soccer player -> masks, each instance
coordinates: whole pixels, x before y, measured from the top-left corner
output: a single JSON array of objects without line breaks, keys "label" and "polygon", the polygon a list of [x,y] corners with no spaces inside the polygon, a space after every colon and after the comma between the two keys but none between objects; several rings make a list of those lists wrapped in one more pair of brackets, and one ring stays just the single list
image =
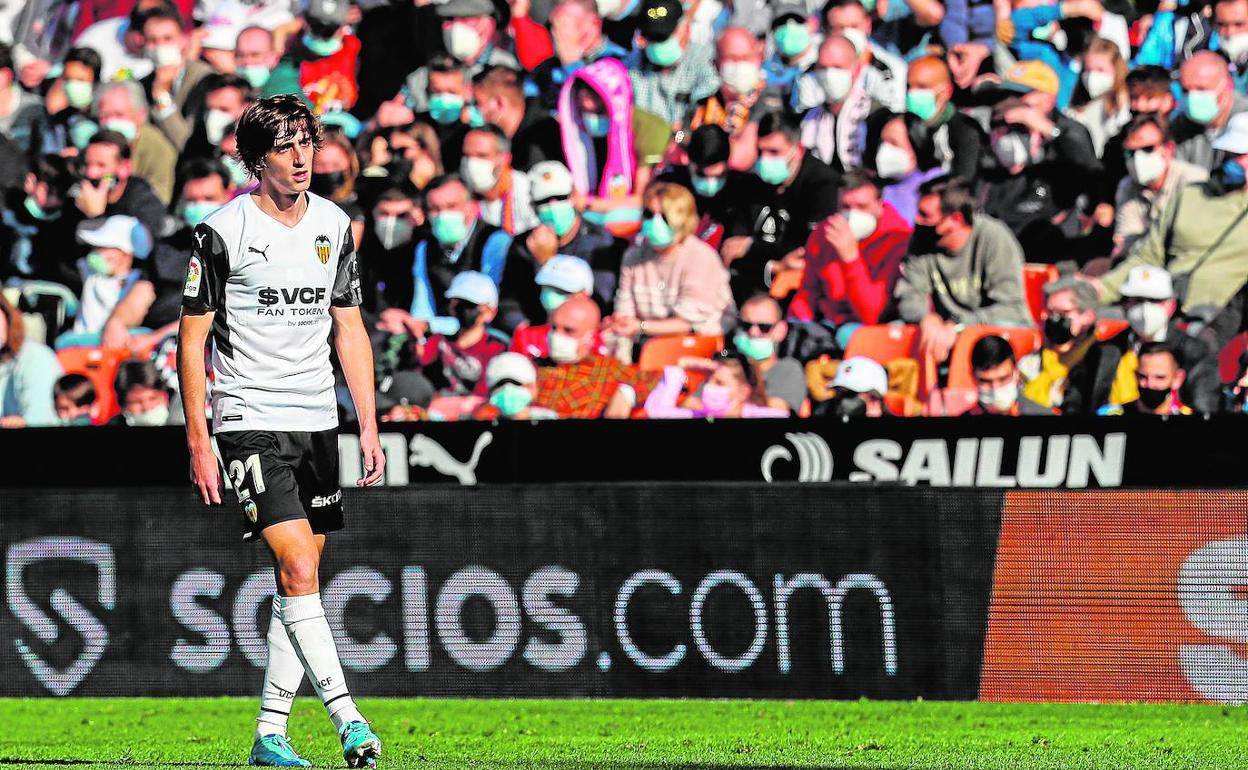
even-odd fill
[{"label": "soccer player", "polygon": [[213,340],[212,420],[223,467],[244,513],[244,540],[263,539],[275,559],[277,590],[268,636],[268,660],[257,727],[249,761],[251,765],[307,767],[284,735],[293,699],[306,672],[338,732],[349,767],[374,767],[382,746],[350,696],[319,594],[318,571],[327,533],[344,527],[338,474],[336,397],[328,343],[331,336],[358,414],[365,475],[358,486],[372,485],[382,477],[384,464],[375,417],[373,367],[369,339],[358,308],[361,301],[359,270],[349,219],[334,203],[308,192],[314,152],[321,144],[321,126],[297,96],[282,95],[258,101],[241,116],[236,132],[239,161],[260,181],[257,189],[226,204],[195,227],[183,299],[178,358],[193,481],[206,504],[221,504],[221,471],[213,451],[205,417],[206,381],[204,346],[210,334]]}]

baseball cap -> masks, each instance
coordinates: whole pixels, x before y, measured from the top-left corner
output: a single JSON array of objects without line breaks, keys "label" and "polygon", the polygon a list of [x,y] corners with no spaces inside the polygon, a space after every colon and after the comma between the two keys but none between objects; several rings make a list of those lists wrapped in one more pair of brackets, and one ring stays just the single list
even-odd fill
[{"label": "baseball cap", "polygon": [[1248,154],[1248,113],[1241,112],[1231,116],[1224,130],[1215,139],[1212,144],[1214,150],[1227,152],[1235,155]]},{"label": "baseball cap", "polygon": [[436,13],[439,18],[457,18],[487,16],[494,16],[496,10],[492,0],[449,0],[437,6]]},{"label": "baseball cap", "polygon": [[832,389],[841,388],[857,393],[866,393],[871,392],[882,397],[888,392],[888,378],[884,367],[872,359],[862,356],[854,356],[843,361],[837,368],[831,385]]},{"label": "baseball cap", "polygon": [[1172,299],[1174,295],[1172,278],[1169,272],[1161,268],[1150,266],[1135,266],[1128,271],[1127,278],[1119,291],[1123,297],[1158,301]]},{"label": "baseball cap", "polygon": [[490,276],[474,271],[464,271],[455,276],[445,294],[446,299],[458,299],[469,302],[475,305],[486,305],[492,307],[498,307],[498,290]]},{"label": "baseball cap", "polygon": [[565,198],[571,195],[573,191],[573,179],[567,167],[559,161],[542,161],[532,166],[528,173],[530,182],[531,198],[534,203],[539,203],[551,198]]},{"label": "baseball cap", "polygon": [[211,17],[204,26],[207,32],[201,44],[203,49],[226,50],[234,51],[240,28],[233,18],[220,14]]},{"label": "baseball cap", "polygon": [[548,286],[570,294],[582,292],[588,294],[592,293],[594,282],[592,270],[586,261],[578,257],[566,255],[556,255],[548,260],[537,273],[535,281],[539,286]]},{"label": "baseball cap", "polygon": [[505,352],[492,357],[486,367],[485,377],[488,390],[492,390],[505,381],[511,381],[521,385],[530,385],[536,383],[536,369],[531,360],[522,354],[513,352]]},{"label": "baseball cap", "polygon": [[434,390],[431,383],[420,372],[410,371],[397,371],[381,380],[376,399],[376,405],[379,411],[387,411],[397,405],[403,405],[427,407],[433,398]]},{"label": "baseball cap", "polygon": [[126,215],[116,215],[87,221],[79,225],[76,234],[79,241],[87,245],[102,248],[115,248],[132,254],[137,258],[145,258],[150,254],[152,247],[152,239],[146,227],[134,217]]},{"label": "baseball cap", "polygon": [[782,2],[774,3],[772,11],[772,21],[771,23],[773,27],[787,17],[795,17],[805,22],[809,17],[809,13],[804,2],[796,2],[792,0],[782,0]]},{"label": "baseball cap", "polygon": [[305,17],[311,20],[327,25],[339,26],[345,24],[350,4],[348,0],[308,0]]},{"label": "baseball cap", "polygon": [[682,4],[676,0],[644,0],[640,11],[638,31],[649,42],[660,42],[666,40],[672,36],[683,16],[684,10]]},{"label": "baseball cap", "polygon": [[1060,88],[1060,82],[1056,73],[1050,66],[1039,60],[1030,60],[1018,62],[1008,69],[1001,87],[1005,89],[1021,93],[1036,91],[1051,95],[1057,95]]}]

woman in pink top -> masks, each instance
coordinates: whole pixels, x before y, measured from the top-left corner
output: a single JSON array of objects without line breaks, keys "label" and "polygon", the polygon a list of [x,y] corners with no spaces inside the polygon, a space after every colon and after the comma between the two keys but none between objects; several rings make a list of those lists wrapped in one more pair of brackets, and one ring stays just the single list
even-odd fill
[{"label": "woman in pink top", "polygon": [[781,418],[790,416],[789,409],[778,399],[769,399],[762,384],[754,379],[752,367],[745,365],[739,356],[726,356],[718,359],[718,364],[698,393],[689,395],[680,407],[676,405],[687,379],[684,370],[676,366],[666,366],[661,383],[651,392],[645,403],[645,411],[648,417],[658,419],[675,419],[701,417],[736,418]]},{"label": "woman in pink top", "polygon": [[604,321],[604,328],[618,337],[627,338],[694,334],[721,336],[737,315],[729,285],[729,275],[716,251],[694,235],[698,220],[694,198],[688,189],[671,183],[655,182],[647,187],[642,197],[644,217],[640,236],[624,255],[613,315]]}]

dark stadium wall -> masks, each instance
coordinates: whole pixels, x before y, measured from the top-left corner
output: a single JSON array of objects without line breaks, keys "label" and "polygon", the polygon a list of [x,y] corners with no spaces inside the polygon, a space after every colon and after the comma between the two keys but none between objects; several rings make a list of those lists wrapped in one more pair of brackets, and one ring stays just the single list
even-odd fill
[{"label": "dark stadium wall", "polygon": [[[650,696],[927,699],[973,699],[977,694],[1002,496],[1000,490],[963,490],[954,495],[887,486],[693,483],[347,490],[350,529],[332,537],[323,571],[323,596],[354,691],[371,695]],[[195,695],[255,693],[262,675],[272,578],[262,547],[242,544],[235,507],[205,509],[184,488],[10,491],[4,492],[3,546],[7,607],[0,615],[0,644],[6,651],[0,695]]]}]

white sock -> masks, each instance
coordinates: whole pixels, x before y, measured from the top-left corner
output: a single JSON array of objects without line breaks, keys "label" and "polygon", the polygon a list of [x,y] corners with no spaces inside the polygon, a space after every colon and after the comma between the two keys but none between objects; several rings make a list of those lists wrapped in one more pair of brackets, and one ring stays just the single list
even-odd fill
[{"label": "white sock", "polygon": [[278,597],[274,597],[272,615],[267,636],[268,648],[268,658],[255,737],[276,734],[285,736],[289,717],[295,696],[304,676],[304,667],[293,646],[282,622]]},{"label": "white sock", "polygon": [[366,721],[354,703],[347,688],[331,630],[326,620],[318,592],[311,595],[279,598],[281,617],[290,639],[308,677],[312,682],[337,731],[350,721]]}]

